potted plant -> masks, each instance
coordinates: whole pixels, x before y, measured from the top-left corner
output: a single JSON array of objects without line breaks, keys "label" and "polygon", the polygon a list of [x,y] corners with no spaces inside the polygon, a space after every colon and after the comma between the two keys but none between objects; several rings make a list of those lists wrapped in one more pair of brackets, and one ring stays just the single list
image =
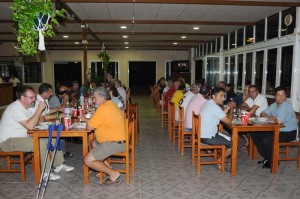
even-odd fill
[{"label": "potted plant", "polygon": [[14,0],[11,9],[13,10],[12,19],[17,22],[17,29],[14,29],[14,33],[16,34],[17,38],[17,44],[15,44],[15,48],[20,52],[25,55],[33,55],[37,54],[38,38],[43,36],[47,37],[51,37],[55,35],[53,30],[53,26],[59,24],[56,18],[57,15],[61,17],[65,17],[65,9],[57,10],[53,9],[51,0]]},{"label": "potted plant", "polygon": [[104,71],[106,72],[108,70],[108,66],[110,62],[110,58],[106,51],[104,50],[101,51],[101,52],[97,54],[100,59],[101,59],[103,66]]}]

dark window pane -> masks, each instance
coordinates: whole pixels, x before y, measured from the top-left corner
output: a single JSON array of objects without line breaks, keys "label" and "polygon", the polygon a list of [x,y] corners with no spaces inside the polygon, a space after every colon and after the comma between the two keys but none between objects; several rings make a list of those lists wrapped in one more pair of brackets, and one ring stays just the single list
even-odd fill
[{"label": "dark window pane", "polygon": [[278,32],[279,26],[278,28],[279,22],[279,14],[276,14],[270,17],[268,17],[267,28],[267,39],[270,39],[278,37]]},{"label": "dark window pane", "polygon": [[24,65],[24,69],[25,83],[42,83],[42,66],[41,62],[25,62]]},{"label": "dark window pane", "polygon": [[234,85],[235,68],[235,56],[231,56],[230,59],[230,70],[229,68],[230,72],[229,70],[230,73],[229,78],[229,82],[227,82],[233,85]]},{"label": "dark window pane", "polygon": [[[282,30],[281,35],[283,36],[288,34],[292,34],[294,32],[296,17],[296,8],[291,8],[289,9],[288,9],[282,12],[282,27],[281,32]],[[292,21],[290,25],[288,26],[285,25],[285,21],[291,21],[292,18]],[[290,14],[292,17],[293,18],[289,17],[290,18],[285,20],[286,16]]]},{"label": "dark window pane", "polygon": [[254,39],[253,34],[253,26],[246,26],[246,31],[245,44],[247,45],[248,44],[252,44]]},{"label": "dark window pane", "polygon": [[241,28],[237,30],[237,47],[242,46],[243,46],[243,42],[244,32],[244,28]]},{"label": "dark window pane", "polygon": [[197,55],[201,56],[202,54],[202,45],[200,45],[199,48],[199,54]]},{"label": "dark window pane", "polygon": [[224,35],[223,39],[224,37],[224,43],[223,48],[224,50],[228,50],[228,35]]},{"label": "dark window pane", "polygon": [[204,69],[203,71],[203,60],[197,60],[195,66],[195,78],[196,82],[200,82],[201,79],[204,78],[203,73]]},{"label": "dark window pane", "polygon": [[213,41],[212,44],[212,54],[215,53],[215,49],[216,41]]},{"label": "dark window pane", "polygon": [[219,36],[217,39],[217,48],[216,52],[220,52],[220,48],[221,46],[220,47],[221,43],[221,38]]},{"label": "dark window pane", "polygon": [[209,42],[208,44],[207,42],[208,48],[207,54],[209,54],[207,55],[211,54],[211,42]]},{"label": "dark window pane", "polygon": [[202,55],[207,55],[207,43],[205,43],[204,46],[204,54]]},{"label": "dark window pane", "polygon": [[274,91],[276,79],[276,73],[277,55],[277,49],[270,49],[272,50],[268,50],[268,56],[267,71],[267,75],[266,90],[266,94],[269,95],[274,95]]},{"label": "dark window pane", "polygon": [[207,60],[207,85],[213,87],[211,86],[215,86],[216,82],[218,81],[219,75],[219,58],[212,57],[208,57]]},{"label": "dark window pane", "polygon": [[247,85],[251,85],[252,83],[252,66],[253,54],[251,53],[247,53],[246,56],[246,69],[245,80],[245,84]]},{"label": "dark window pane", "polygon": [[290,97],[291,86],[292,72],[293,53],[293,46],[287,46],[282,48],[281,68],[281,78],[280,85],[286,87],[287,91],[287,96]]},{"label": "dark window pane", "polygon": [[225,57],[225,61],[224,76],[224,81],[227,82],[229,71],[229,57]]},{"label": "dark window pane", "polygon": [[238,75],[237,84],[237,90],[242,90],[242,86],[243,74],[243,54],[239,54],[238,57],[238,69],[237,67],[238,72],[237,70],[238,74],[236,75]]},{"label": "dark window pane", "polygon": [[230,33],[230,43],[229,48],[232,49],[236,47],[235,36],[235,31],[234,31]]},{"label": "dark window pane", "polygon": [[262,41],[264,41],[265,25],[265,19],[262,20],[256,23],[256,30],[255,41],[256,43]]},{"label": "dark window pane", "polygon": [[259,87],[260,89],[260,93],[261,91],[262,86],[263,70],[263,61],[264,51],[257,51],[256,56],[255,73],[255,85]]}]

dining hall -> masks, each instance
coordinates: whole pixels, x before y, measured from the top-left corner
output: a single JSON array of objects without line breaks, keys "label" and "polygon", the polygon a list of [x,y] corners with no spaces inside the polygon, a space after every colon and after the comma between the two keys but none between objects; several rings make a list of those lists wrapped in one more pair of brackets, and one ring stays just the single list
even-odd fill
[{"label": "dining hall", "polygon": [[300,0],[210,0],[156,0],[33,0],[5,0],[0,3],[0,198],[171,198],[227,198],[288,198],[295,199],[300,197],[300,149],[299,132],[300,104]]}]

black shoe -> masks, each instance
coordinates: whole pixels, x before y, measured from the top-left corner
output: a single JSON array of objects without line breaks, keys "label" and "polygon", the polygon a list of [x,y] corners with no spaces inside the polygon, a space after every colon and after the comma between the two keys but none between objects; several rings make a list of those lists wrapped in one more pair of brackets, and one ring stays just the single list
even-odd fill
[{"label": "black shoe", "polygon": [[264,164],[269,160],[264,160],[266,159],[259,161],[258,160],[257,164]]},{"label": "black shoe", "polygon": [[67,151],[65,155],[64,153],[64,158],[71,157],[73,157],[73,154],[71,152]]},{"label": "black shoe", "polygon": [[271,166],[270,161],[266,160],[267,161],[263,164],[262,168],[271,168]]}]

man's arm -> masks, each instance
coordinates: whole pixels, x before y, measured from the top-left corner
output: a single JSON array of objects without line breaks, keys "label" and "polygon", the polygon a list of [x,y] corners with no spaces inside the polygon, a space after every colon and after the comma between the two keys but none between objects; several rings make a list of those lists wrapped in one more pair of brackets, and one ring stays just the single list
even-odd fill
[{"label": "man's arm", "polygon": [[247,111],[250,112],[250,115],[255,115],[256,112],[260,106],[256,105],[254,105]]},{"label": "man's arm", "polygon": [[227,116],[224,117],[220,120],[223,122],[227,124],[231,124],[233,119],[233,111],[236,105],[234,102],[231,102],[227,105],[230,107],[228,112]]},{"label": "man's arm", "polygon": [[[24,126],[27,130],[32,130],[36,125],[39,121],[41,116],[42,111],[45,109],[46,105],[44,102],[40,102],[36,111],[32,117],[27,120],[21,121],[20,120],[20,124]],[[44,117],[40,119],[42,120],[40,121],[42,121]]]}]

